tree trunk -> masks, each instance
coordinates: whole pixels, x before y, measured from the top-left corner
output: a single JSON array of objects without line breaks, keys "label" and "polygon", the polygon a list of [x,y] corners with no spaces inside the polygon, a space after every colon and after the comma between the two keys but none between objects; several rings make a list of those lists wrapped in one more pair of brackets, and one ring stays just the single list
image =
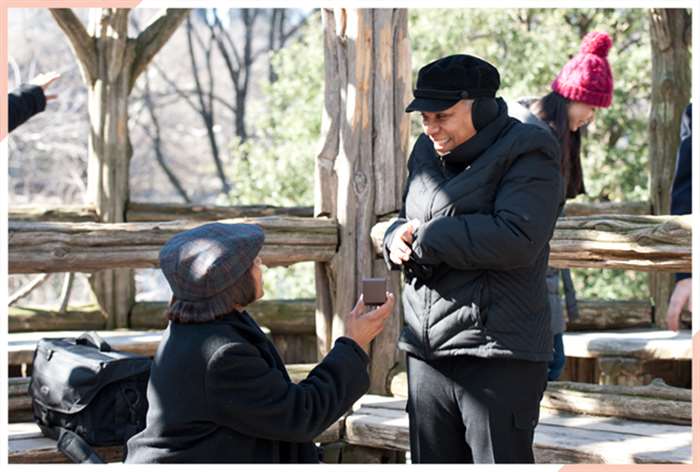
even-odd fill
[{"label": "tree trunk", "polygon": [[[650,9],[650,25],[652,68],[652,92],[649,125],[650,198],[653,214],[668,214],[670,210],[670,193],[675,167],[675,159],[679,143],[679,132],[681,116],[690,99],[691,77],[689,44],[691,19],[687,9]],[[669,274],[650,274],[649,283],[654,306],[655,321],[659,326],[666,327],[666,313],[670,296],[673,286],[673,277]]]},{"label": "tree trunk", "polygon": [[[325,54],[325,112],[323,121],[324,141],[316,162],[315,187],[316,192],[315,215],[337,217],[339,228],[339,245],[337,254],[330,263],[316,265],[317,306],[317,330],[320,354],[325,354],[332,344],[332,340],[344,334],[343,318],[353,307],[359,297],[362,278],[383,276],[388,278],[388,289],[399,297],[400,281],[398,274],[390,275],[382,264],[375,264],[369,232],[380,214],[395,212],[400,206],[408,139],[409,120],[403,110],[411,85],[410,50],[407,35],[407,11],[398,9],[350,10],[343,9],[327,10],[323,10]],[[399,360],[396,342],[402,318],[399,303],[383,332],[372,344],[370,371],[372,392],[385,393],[387,373]]]},{"label": "tree trunk", "polygon": [[[54,9],[50,12],[68,38],[81,70],[88,92],[88,103],[90,126],[88,161],[88,180],[87,201],[95,207],[99,221],[107,223],[119,223],[125,221],[127,203],[129,199],[129,164],[132,153],[128,127],[128,98],[136,79],[185,18],[190,10],[163,10],[136,39],[128,37],[128,25],[129,9],[102,8],[90,10],[90,22],[87,30],[71,9]],[[129,312],[134,302],[135,288],[132,269],[116,269],[93,274],[89,279],[96,300],[108,318],[108,328],[127,327]]]},{"label": "tree trunk", "polygon": [[[97,55],[97,75],[88,87],[88,100],[90,127],[88,165],[87,203],[95,206],[99,220],[108,223],[120,223],[125,221],[126,206],[129,198],[129,164],[133,153],[128,133],[128,100],[130,89],[130,71],[135,58],[133,46],[129,48],[127,39],[128,11],[103,9],[91,11],[90,33],[96,39]],[[118,269],[96,272],[89,277],[95,299],[108,318],[108,329],[128,327],[128,316],[134,302],[135,288],[132,269]]]}]

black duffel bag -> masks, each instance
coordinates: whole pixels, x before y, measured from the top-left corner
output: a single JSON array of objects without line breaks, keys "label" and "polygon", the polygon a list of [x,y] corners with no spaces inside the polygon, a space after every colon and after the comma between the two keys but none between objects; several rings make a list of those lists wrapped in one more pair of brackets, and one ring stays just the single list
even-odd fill
[{"label": "black duffel bag", "polygon": [[33,417],[45,435],[57,440],[57,446],[72,462],[85,463],[100,463],[104,462],[91,446],[104,446],[125,445],[129,438],[144,429],[147,406],[146,391],[150,369],[151,359],[147,357],[116,351],[93,331],[76,338],[44,338],[40,340],[34,353],[32,374],[29,390],[32,400]]}]

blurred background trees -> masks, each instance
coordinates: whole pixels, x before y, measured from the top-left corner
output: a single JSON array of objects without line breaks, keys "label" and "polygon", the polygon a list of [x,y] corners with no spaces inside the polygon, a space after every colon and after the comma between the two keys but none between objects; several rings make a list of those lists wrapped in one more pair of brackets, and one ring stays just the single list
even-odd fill
[{"label": "blurred background trees", "polygon": [[[132,201],[212,203],[231,205],[260,203],[284,206],[313,206],[313,161],[318,152],[323,96],[323,43],[319,11],[291,9],[229,10],[195,9],[138,80],[130,99],[130,124],[133,153],[129,170]],[[612,107],[600,111],[585,133],[583,156],[584,174],[587,192],[582,201],[649,200],[648,124],[652,82],[649,11],[644,9],[409,9],[409,35],[412,43],[414,75],[422,65],[446,54],[471,53],[495,63],[502,75],[501,95],[508,99],[543,95],[564,63],[577,52],[581,38],[590,30],[604,30],[614,38],[609,57],[616,82]],[[67,42],[46,9],[12,9],[9,22],[10,88],[42,71],[58,69],[63,75],[56,87],[60,97],[49,109],[9,137],[10,205],[25,204],[52,205],[81,203],[86,193],[87,142],[87,94]],[[574,270],[574,282],[582,298],[646,299],[649,294],[646,273],[624,271]],[[313,263],[272,270],[266,276],[266,298],[314,297]],[[167,286],[156,271],[138,270],[137,299],[167,300]],[[32,303],[54,303],[63,282],[57,277],[32,294]],[[154,12],[137,8],[129,26],[135,35]],[[10,276],[10,294],[29,280],[31,276]],[[79,276],[75,297],[87,296]],[[420,132],[419,120],[413,119],[414,137]]]}]

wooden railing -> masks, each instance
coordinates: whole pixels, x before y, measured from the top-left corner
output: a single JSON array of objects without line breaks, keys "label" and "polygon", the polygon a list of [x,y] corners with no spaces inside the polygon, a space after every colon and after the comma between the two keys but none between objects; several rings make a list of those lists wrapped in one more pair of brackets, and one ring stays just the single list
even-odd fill
[{"label": "wooden railing", "polygon": [[[692,215],[672,216],[626,215],[599,215],[584,217],[563,217],[558,219],[550,245],[549,265],[556,267],[620,269],[629,269],[643,271],[690,271],[692,262],[691,253],[691,235]],[[381,253],[383,235],[392,220],[377,223],[372,229],[371,236],[376,253]]]}]

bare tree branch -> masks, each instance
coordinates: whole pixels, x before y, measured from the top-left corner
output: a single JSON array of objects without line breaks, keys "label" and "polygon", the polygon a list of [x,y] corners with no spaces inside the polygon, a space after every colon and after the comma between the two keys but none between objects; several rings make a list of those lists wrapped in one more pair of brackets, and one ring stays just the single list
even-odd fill
[{"label": "bare tree branch", "polygon": [[135,41],[135,59],[131,71],[130,88],[132,88],[136,80],[156,54],[172,35],[184,19],[189,15],[190,9],[165,9],[139,34]]},{"label": "bare tree branch", "polygon": [[[195,55],[193,40],[193,36],[201,41],[198,35],[195,34],[191,19],[187,17],[187,40],[191,66],[199,103],[198,111],[204,122],[212,152],[212,158],[214,159],[218,177],[222,184],[222,192],[226,194],[230,192],[231,188],[226,177],[220,157],[218,146],[215,135],[213,131],[213,110],[209,109],[205,101],[205,93],[202,87],[198,72],[198,67]],[[200,46],[206,49],[200,41]]]},{"label": "bare tree branch", "polygon": [[146,75],[143,97],[145,104],[153,125],[153,134],[146,125],[142,124],[143,129],[152,141],[156,159],[160,166],[177,192],[186,203],[190,204],[191,201],[179,180],[167,164],[162,149],[161,131],[159,122],[155,110],[155,106],[150,94],[150,84],[148,79],[148,75]]},{"label": "bare tree branch", "polygon": [[47,273],[44,273],[39,275],[33,279],[26,285],[21,288],[16,292],[9,297],[8,302],[8,306],[11,306],[18,302],[21,299],[27,296],[34,290],[44,283],[48,279],[51,274]]},{"label": "bare tree branch", "polygon": [[79,62],[84,81],[88,84],[92,84],[96,80],[98,72],[97,67],[97,53],[94,38],[89,35],[84,25],[71,9],[50,9],[50,12],[58,25],[63,31],[69,40],[72,49]]}]

